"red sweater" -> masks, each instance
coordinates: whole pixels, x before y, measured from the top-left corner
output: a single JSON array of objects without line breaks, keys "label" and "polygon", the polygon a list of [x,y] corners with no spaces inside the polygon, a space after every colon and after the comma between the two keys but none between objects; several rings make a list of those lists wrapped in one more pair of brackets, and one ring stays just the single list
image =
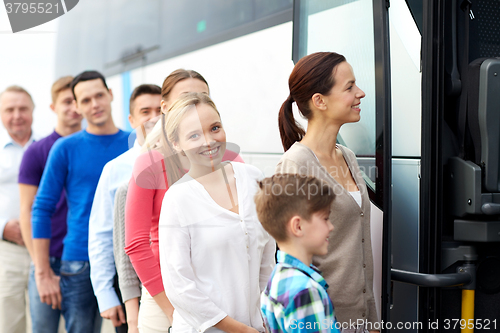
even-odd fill
[{"label": "red sweater", "polygon": [[[132,264],[139,278],[150,294],[154,296],[164,290],[159,262],[158,225],[163,198],[168,188],[168,184],[163,155],[155,150],[141,154],[136,160],[127,194],[125,218],[125,251],[129,256]],[[232,161],[243,162],[242,158],[235,152],[226,150],[222,161]]]}]

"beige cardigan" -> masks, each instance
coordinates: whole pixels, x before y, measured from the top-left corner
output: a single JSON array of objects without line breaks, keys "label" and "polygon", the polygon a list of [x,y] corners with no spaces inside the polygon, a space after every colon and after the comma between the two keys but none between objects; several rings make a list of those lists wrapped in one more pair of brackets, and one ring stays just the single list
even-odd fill
[{"label": "beige cardigan", "polygon": [[337,320],[341,323],[355,323],[359,319],[374,323],[378,321],[373,291],[373,264],[370,227],[370,203],[365,183],[363,179],[354,153],[346,147],[338,145],[341,150],[353,177],[362,195],[361,209],[354,199],[326,170],[319,162],[312,150],[297,141],[282,157],[276,168],[276,173],[296,173],[314,176],[327,182],[334,190],[336,197],[332,203],[330,219],[335,227],[330,236],[328,254],[324,256],[314,256],[313,262],[321,271],[329,286],[328,293],[334,305]]}]

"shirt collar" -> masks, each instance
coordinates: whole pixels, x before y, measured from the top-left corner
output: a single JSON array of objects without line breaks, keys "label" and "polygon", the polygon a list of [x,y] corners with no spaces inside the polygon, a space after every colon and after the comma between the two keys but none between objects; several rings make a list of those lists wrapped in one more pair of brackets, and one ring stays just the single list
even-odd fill
[{"label": "shirt collar", "polygon": [[12,138],[8,134],[6,130],[3,130],[0,135],[0,146],[2,149],[6,147],[7,145],[12,143],[13,142]]},{"label": "shirt collar", "polygon": [[0,136],[0,148],[4,149],[5,148],[10,145],[14,145],[18,146],[22,148],[27,148],[32,143],[35,141],[35,135],[32,129],[30,138],[24,147],[22,147],[10,136],[6,130],[3,130]]},{"label": "shirt collar", "polygon": [[296,258],[278,249],[277,255],[277,259],[278,263],[282,263],[287,264],[299,270],[300,270],[306,274],[321,285],[326,289],[328,289],[328,285],[318,269],[314,265],[306,266],[303,262]]}]

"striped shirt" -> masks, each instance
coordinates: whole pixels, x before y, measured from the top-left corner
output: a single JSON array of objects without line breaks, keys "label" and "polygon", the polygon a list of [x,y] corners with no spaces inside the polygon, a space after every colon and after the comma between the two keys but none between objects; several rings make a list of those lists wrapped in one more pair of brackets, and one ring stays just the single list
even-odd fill
[{"label": "striped shirt", "polygon": [[339,333],[332,303],[327,293],[328,286],[321,274],[313,265],[309,267],[296,258],[282,251],[278,251],[277,258],[278,262],[273,271],[266,288],[261,295],[261,310],[266,328],[270,333],[281,332],[330,332]]}]

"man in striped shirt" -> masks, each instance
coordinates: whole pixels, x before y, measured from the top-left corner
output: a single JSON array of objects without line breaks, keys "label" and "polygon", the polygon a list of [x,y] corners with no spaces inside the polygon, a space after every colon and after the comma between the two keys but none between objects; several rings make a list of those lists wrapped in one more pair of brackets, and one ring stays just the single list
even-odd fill
[{"label": "man in striped shirt", "polygon": [[280,249],[277,254],[277,264],[261,297],[261,310],[267,332],[339,332],[339,326],[336,321],[333,306],[327,292],[328,285],[312,262],[313,255],[326,255],[328,247],[328,237],[333,226],[329,219],[331,202],[335,199],[333,190],[317,178],[290,174],[278,174],[259,182],[260,190],[255,197],[256,207],[259,219],[268,233],[275,238]]}]

